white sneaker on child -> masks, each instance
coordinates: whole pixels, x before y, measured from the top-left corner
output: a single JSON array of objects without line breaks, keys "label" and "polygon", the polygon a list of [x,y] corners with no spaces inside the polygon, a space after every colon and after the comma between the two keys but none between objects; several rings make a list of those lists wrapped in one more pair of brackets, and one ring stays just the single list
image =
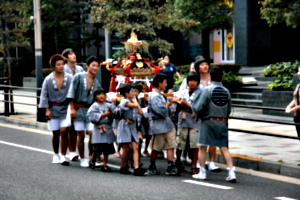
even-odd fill
[{"label": "white sneaker on child", "polygon": [[226,181],[232,183],[236,183],[236,176],[234,170],[235,172],[235,167],[230,168],[232,169],[228,168],[227,167],[228,173],[228,178],[227,176]]},{"label": "white sneaker on child", "polygon": [[83,167],[89,167],[89,163],[88,159],[82,158],[80,160],[80,166]]},{"label": "white sneaker on child", "polygon": [[70,152],[69,155],[69,159],[72,161],[77,161],[79,156],[78,155],[76,152]]},{"label": "white sneaker on child", "polygon": [[60,162],[60,156],[58,154],[54,154],[53,157],[52,163],[55,164],[59,164]]},{"label": "white sneaker on child", "polygon": [[206,180],[206,170],[204,168],[200,167],[200,172],[197,174],[192,175],[193,178],[195,179],[202,180]]}]

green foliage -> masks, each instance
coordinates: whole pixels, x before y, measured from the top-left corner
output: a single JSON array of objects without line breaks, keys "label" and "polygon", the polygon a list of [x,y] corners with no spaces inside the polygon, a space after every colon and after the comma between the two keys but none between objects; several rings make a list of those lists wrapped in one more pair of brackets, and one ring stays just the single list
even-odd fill
[{"label": "green foliage", "polygon": [[297,72],[299,67],[300,67],[300,61],[296,61],[294,62],[279,62],[275,64],[271,64],[265,67],[262,74],[268,77],[276,77],[276,79],[272,82],[267,85],[267,88],[271,90],[293,90],[293,75]]},{"label": "green foliage", "polygon": [[198,1],[190,0],[168,0],[168,2],[172,3],[176,9],[180,10],[181,14],[186,19],[191,19],[199,22],[202,26],[194,26],[190,27],[189,31],[195,31],[199,33],[206,29],[210,30],[217,29],[228,29],[232,28],[232,24],[233,22],[231,16],[230,16],[234,11],[232,4],[232,1],[216,0],[196,0]]},{"label": "green foliage", "polygon": [[[51,68],[44,68],[42,69],[43,77],[44,78],[53,72],[53,69]],[[31,73],[32,78],[33,77],[36,77],[36,70],[33,70]]]},{"label": "green foliage", "polygon": [[200,25],[196,21],[183,19],[182,14],[179,10],[174,9],[172,5],[164,2],[166,1],[148,0],[94,0],[91,10],[91,16],[94,22],[101,23],[103,28],[106,28],[109,32],[116,31],[123,37],[131,31],[135,31],[140,39],[146,37],[149,42],[151,47],[156,47],[161,54],[170,54],[170,51],[175,47],[165,40],[159,39],[157,31],[165,27],[169,27],[175,30],[183,31],[192,26],[196,26]]},{"label": "green foliage", "polygon": [[281,159],[277,161],[280,163],[286,163]]},{"label": "green foliage", "polygon": [[288,0],[290,1],[284,0],[266,0],[258,2],[263,6],[260,9],[261,14],[261,18],[266,20],[269,25],[271,26],[275,24],[284,23],[288,26],[290,26],[294,28],[298,27],[298,26],[300,22],[300,14],[299,9],[300,11],[300,5],[299,0]]},{"label": "green foliage", "polygon": [[227,83],[241,83],[242,81],[242,77],[241,79],[238,75],[231,71],[227,72],[225,72],[223,76],[222,83],[226,84]]},{"label": "green foliage", "polygon": [[210,67],[214,66],[218,66],[222,68],[225,73],[227,73],[231,71],[235,74],[238,74],[239,70],[241,69],[242,65],[238,64],[213,64],[209,66],[212,66]]}]

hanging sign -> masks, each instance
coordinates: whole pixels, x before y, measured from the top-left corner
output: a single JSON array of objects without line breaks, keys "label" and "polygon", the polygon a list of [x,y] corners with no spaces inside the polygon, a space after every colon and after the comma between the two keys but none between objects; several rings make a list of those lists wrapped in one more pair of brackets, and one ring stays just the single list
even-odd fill
[{"label": "hanging sign", "polygon": [[226,37],[226,43],[228,48],[232,48],[233,44],[233,36],[231,32],[229,32]]}]

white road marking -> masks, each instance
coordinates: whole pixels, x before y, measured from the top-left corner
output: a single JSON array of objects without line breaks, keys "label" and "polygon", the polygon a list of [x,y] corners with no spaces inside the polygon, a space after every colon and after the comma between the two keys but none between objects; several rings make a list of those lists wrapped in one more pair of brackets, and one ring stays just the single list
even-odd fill
[{"label": "white road marking", "polygon": [[13,143],[2,141],[0,139],[0,143],[8,145],[17,147],[30,150],[36,151],[49,154],[53,154],[53,152],[51,151],[49,151],[41,149],[31,147],[23,145],[21,145]]},{"label": "white road marking", "polygon": [[286,197],[274,197],[274,199],[283,200],[296,200],[298,199],[294,199]]},{"label": "white road marking", "polygon": [[221,189],[227,190],[230,189],[235,189],[232,187],[224,186],[215,184],[207,183],[199,181],[189,180],[181,180],[184,182],[194,184],[205,186],[210,187]]}]

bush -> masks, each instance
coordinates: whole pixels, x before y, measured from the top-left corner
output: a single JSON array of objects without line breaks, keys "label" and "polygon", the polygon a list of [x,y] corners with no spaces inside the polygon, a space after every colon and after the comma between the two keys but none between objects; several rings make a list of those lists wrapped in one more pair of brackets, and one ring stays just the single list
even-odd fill
[{"label": "bush", "polygon": [[243,65],[237,64],[212,64],[211,67],[214,66],[218,66],[222,68],[225,73],[229,73],[230,71],[237,75],[242,66]]},{"label": "bush", "polygon": [[292,91],[293,89],[293,75],[297,72],[299,67],[300,67],[300,61],[297,61],[293,62],[279,62],[275,64],[271,64],[265,67],[262,74],[263,75],[267,77],[276,77],[276,79],[272,82],[267,85],[267,88],[271,90],[285,90]]}]

